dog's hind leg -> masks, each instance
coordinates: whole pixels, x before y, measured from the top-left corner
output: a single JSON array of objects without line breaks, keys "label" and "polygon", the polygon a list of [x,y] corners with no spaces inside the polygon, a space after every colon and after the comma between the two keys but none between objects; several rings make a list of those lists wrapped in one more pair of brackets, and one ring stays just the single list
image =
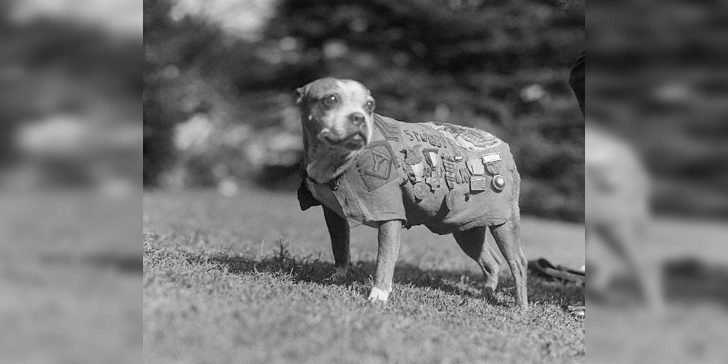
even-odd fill
[{"label": "dog's hind leg", "polygon": [[663,311],[663,297],[662,293],[660,268],[659,264],[642,249],[646,243],[645,231],[647,222],[636,217],[635,219],[617,224],[606,226],[601,226],[599,231],[604,241],[627,266],[632,272],[640,285],[645,302],[656,312]]},{"label": "dog's hind leg", "polygon": [[453,236],[463,251],[470,257],[478,263],[483,273],[485,280],[483,294],[486,299],[491,299],[498,285],[500,268],[502,264],[502,260],[500,259],[499,255],[486,240],[486,227],[480,227],[467,230],[462,232],[454,233]]},{"label": "dog's hind leg", "polygon": [[335,271],[331,279],[339,282],[345,280],[349,268],[350,260],[350,228],[346,219],[340,216],[330,209],[324,206],[323,208],[325,218],[331,241],[335,264]]},{"label": "dog's hind leg", "polygon": [[516,302],[520,307],[525,309],[528,305],[527,290],[527,261],[521,247],[520,236],[520,217],[517,215],[500,225],[490,227],[491,232],[499,248],[510,268],[516,287]]}]

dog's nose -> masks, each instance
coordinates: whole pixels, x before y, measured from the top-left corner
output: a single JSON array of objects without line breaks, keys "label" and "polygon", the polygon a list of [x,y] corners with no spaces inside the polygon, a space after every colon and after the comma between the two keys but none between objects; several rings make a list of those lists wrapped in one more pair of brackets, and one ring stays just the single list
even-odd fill
[{"label": "dog's nose", "polygon": [[356,112],[349,115],[349,119],[353,124],[357,126],[361,126],[365,122],[365,118],[364,114],[357,112]]}]

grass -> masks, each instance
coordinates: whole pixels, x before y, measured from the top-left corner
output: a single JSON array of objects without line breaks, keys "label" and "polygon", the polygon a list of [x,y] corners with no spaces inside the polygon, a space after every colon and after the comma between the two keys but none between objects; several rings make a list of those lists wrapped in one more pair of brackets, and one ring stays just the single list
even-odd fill
[{"label": "grass", "polygon": [[0,274],[0,325],[3,329],[0,335],[0,363],[106,363],[110,364],[135,363],[139,361],[142,338],[142,311],[141,302],[142,250],[138,242],[140,198],[132,196],[122,201],[81,191],[69,192],[29,190],[25,193],[0,193]]},{"label": "grass", "polygon": [[[394,290],[386,307],[373,305],[366,301],[376,258],[376,230],[358,226],[352,230],[352,273],[347,281],[338,285],[328,280],[334,268],[321,211],[299,211],[294,194],[278,194],[260,191],[245,191],[239,196],[227,199],[212,192],[180,192],[146,193],[144,204],[143,310],[145,363],[302,362],[306,363],[471,362],[550,362],[557,363],[584,362],[585,349],[585,323],[566,312],[565,306],[584,303],[583,288],[529,277],[530,310],[522,313],[512,305],[512,281],[505,271],[493,302],[485,302],[480,296],[480,274],[476,264],[461,252],[450,236],[439,237],[420,227],[405,232],[394,280]],[[524,218],[524,249],[529,259],[544,256],[559,264],[583,265],[583,230],[581,226]]]}]

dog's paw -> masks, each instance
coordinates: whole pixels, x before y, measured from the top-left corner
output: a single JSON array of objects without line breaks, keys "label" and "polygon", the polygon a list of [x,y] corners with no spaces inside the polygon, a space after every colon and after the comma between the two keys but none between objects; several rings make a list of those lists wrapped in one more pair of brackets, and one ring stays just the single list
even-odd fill
[{"label": "dog's paw", "polygon": [[334,273],[328,278],[325,280],[335,283],[341,283],[345,281],[347,277],[348,273],[348,269],[345,267],[336,267]]},{"label": "dog's paw", "polygon": [[342,282],[346,280],[348,273],[348,268],[344,267],[336,267],[334,272],[331,278],[334,282]]},{"label": "dog's paw", "polygon": [[337,267],[332,277],[334,280],[338,281],[342,281],[346,279],[348,272],[348,268],[344,267]]},{"label": "dog's paw", "polygon": [[387,291],[380,289],[376,287],[373,287],[370,293],[368,298],[369,302],[376,303],[386,303],[391,290]]},{"label": "dog's paw", "polygon": [[495,290],[491,287],[484,287],[482,291],[482,296],[484,300],[488,302],[495,301]]}]

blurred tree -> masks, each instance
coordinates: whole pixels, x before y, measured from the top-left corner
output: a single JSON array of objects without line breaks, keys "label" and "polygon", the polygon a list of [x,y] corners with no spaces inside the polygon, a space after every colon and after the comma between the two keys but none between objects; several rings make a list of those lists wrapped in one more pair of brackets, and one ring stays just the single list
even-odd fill
[{"label": "blurred tree", "polygon": [[113,177],[136,185],[142,173],[138,164],[139,144],[133,136],[141,115],[138,98],[141,91],[140,76],[142,69],[140,40],[79,19],[18,11],[19,2],[3,2],[0,6],[0,41],[3,45],[3,56],[0,65],[0,118],[3,128],[0,132],[0,163],[15,164],[14,176],[18,185],[51,185],[58,186],[98,184]]},{"label": "blurred tree", "polygon": [[171,31],[174,27],[169,15],[171,7],[170,1],[162,0],[146,0],[144,4],[144,27],[145,49],[143,83],[143,118],[144,122],[143,133],[143,163],[144,167],[143,182],[145,186],[154,186],[158,184],[159,175],[164,171],[164,167],[173,159],[172,134],[172,121],[160,99],[163,86],[159,76],[163,68],[163,64],[154,53],[156,44],[166,38],[171,38]]},{"label": "blurred tree", "polygon": [[589,20],[598,25],[589,33],[595,47],[590,47],[589,85],[588,91],[590,122],[604,124],[637,146],[653,176],[654,207],[661,212],[728,217],[728,170],[722,166],[728,165],[728,122],[728,107],[724,95],[728,89],[727,64],[722,37],[713,35],[722,34],[725,28],[726,13],[718,2],[712,3],[681,1],[664,1],[657,12],[643,1],[614,6],[611,2],[593,2],[595,10]]},{"label": "blurred tree", "polygon": [[[173,141],[173,134],[175,125],[185,120],[193,114],[205,108],[205,96],[196,95],[190,88],[196,78],[204,79],[206,75],[197,71],[201,69],[214,69],[217,57],[228,58],[227,54],[219,54],[225,50],[223,34],[218,27],[201,19],[187,17],[179,21],[174,21],[170,15],[174,2],[170,0],[144,0],[144,36],[145,48],[143,105],[144,109],[144,186],[154,186],[160,184],[160,176],[174,165],[176,157]],[[189,73],[196,73],[196,77],[183,77]]]}]

